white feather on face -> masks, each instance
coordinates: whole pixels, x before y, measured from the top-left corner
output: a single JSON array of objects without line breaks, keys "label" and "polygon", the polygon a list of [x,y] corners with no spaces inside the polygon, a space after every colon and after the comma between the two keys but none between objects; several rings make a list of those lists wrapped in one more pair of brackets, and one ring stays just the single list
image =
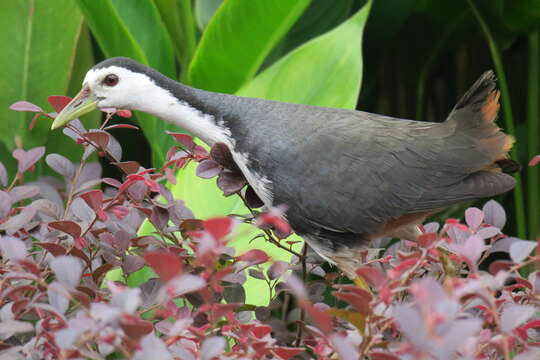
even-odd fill
[{"label": "white feather on face", "polygon": [[[272,206],[271,181],[249,170],[247,165],[249,160],[246,154],[241,154],[235,151],[235,142],[232,138],[230,130],[217,123],[212,115],[204,113],[182,100],[177,98],[169,91],[159,86],[149,77],[145,74],[132,71],[128,69],[116,66],[109,66],[104,68],[92,69],[85,76],[83,86],[88,86],[97,99],[97,107],[101,109],[107,108],[137,110],[145,112],[158,117],[190,132],[211,146],[218,142],[224,143],[230,148],[234,159],[244,175],[255,191],[267,206]],[[107,85],[105,81],[106,77],[111,74],[118,77],[118,83],[113,86]]]}]

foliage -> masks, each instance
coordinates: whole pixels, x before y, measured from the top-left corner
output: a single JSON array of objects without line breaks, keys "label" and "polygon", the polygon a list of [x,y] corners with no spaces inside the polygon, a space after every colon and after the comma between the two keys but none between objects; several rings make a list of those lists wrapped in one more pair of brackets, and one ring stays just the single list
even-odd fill
[{"label": "foliage", "polygon": [[[534,271],[525,278],[520,274],[540,261],[539,256],[528,256],[538,244],[502,234],[507,217],[502,207],[491,199],[482,209],[468,208],[463,223],[456,219],[426,224],[417,242],[403,240],[389,245],[386,238],[364,253],[364,265],[357,270],[358,277],[353,284],[340,278],[340,274],[322,264],[315,254],[296,253],[286,241],[291,229],[282,217],[283,209],[272,209],[262,214],[252,208],[261,205],[237,170],[226,147],[216,144],[209,153],[186,134],[170,133],[177,143],[167,153],[167,161],[159,168],[144,168],[135,161],[122,161],[122,147],[108,131],[120,128],[130,132],[137,129],[127,124],[108,125],[111,113],[100,128],[88,130],[76,119],[63,132],[84,150],[78,164],[59,154],[46,154],[43,147],[13,151],[19,170],[10,182],[4,167],[0,165],[0,240],[2,283],[0,295],[0,358],[23,359],[34,355],[44,359],[68,358],[199,359],[262,359],[266,358],[371,359],[536,359],[540,353],[539,314],[540,273]],[[239,196],[249,205],[250,213],[200,220],[168,190],[167,183],[176,181],[172,170],[182,170],[190,162],[197,162],[197,173],[204,178],[218,177],[217,185],[227,196]],[[291,262],[276,261],[257,248],[238,254],[228,244],[236,236],[239,223],[260,228],[260,235],[252,241],[268,241],[290,253]],[[264,284],[271,302],[259,307],[245,302],[247,274]],[[101,165],[87,160],[93,151],[124,173],[122,181],[101,176]],[[60,175],[62,181],[47,176],[28,183],[26,177],[44,158],[46,165]],[[147,267],[153,270],[151,278],[136,287],[126,287],[129,276]],[[54,117],[32,103],[20,102],[13,105],[13,110],[35,112],[39,116]],[[111,268],[122,268],[122,281],[102,281]],[[146,236],[137,236],[144,218],[151,222],[156,231]],[[49,97],[49,102],[58,111],[70,101],[68,97]],[[507,253],[505,260],[486,261],[493,253]]]},{"label": "foliage", "polygon": [[[507,217],[501,206],[491,200],[480,209],[468,208],[463,224],[457,220],[465,208],[453,207],[439,217],[440,226],[428,223],[419,243],[382,241],[365,254],[366,263],[353,285],[312,253],[300,250],[301,239],[288,234],[279,208],[261,215],[256,198],[219,146],[211,149],[146,114],[134,114],[143,138],[132,123],[108,125],[110,118],[97,130],[99,115],[89,115],[84,125],[76,121],[63,132],[48,132],[47,94],[77,93],[86,70],[105,57],[120,55],[131,57],[189,85],[239,94],[330,107],[355,108],[361,87],[358,109],[418,120],[441,121],[473,80],[488,67],[495,67],[503,93],[502,125],[518,139],[513,156],[524,164],[540,151],[539,133],[540,59],[538,6],[536,0],[376,0],[305,1],[229,0],[109,0],[45,1],[23,0],[2,3],[0,36],[8,46],[0,56],[2,93],[0,97],[0,242],[2,283],[0,301],[0,358],[113,358],[284,358],[401,359],[538,359],[538,257],[527,257],[537,244],[502,234]],[[509,210],[506,232],[534,239],[539,234],[540,180],[538,167],[530,166],[514,196],[499,199]],[[59,112],[67,98],[49,97],[52,108]],[[146,159],[145,137],[153,154],[151,162]],[[122,162],[123,152],[135,160]],[[207,178],[217,177],[217,186]]]}]

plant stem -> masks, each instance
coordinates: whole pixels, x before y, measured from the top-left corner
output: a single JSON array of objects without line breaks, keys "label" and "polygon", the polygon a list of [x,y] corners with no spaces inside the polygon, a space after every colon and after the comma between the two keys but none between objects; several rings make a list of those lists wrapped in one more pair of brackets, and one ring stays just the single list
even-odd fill
[{"label": "plant stem", "polygon": [[[306,284],[307,280],[307,266],[306,262],[307,250],[307,245],[308,244],[304,243],[302,252],[302,256],[300,260],[302,264],[302,273],[303,283]],[[305,319],[305,310],[302,308],[300,316],[300,320],[301,324],[299,322],[298,327],[298,328],[296,336],[295,346],[298,347],[300,346],[302,338],[302,329],[303,323]]]},{"label": "plant stem", "polygon": [[[528,68],[528,93],[527,116],[528,144],[528,160],[536,155],[540,154],[540,144],[538,140],[540,133],[539,122],[540,112],[539,108],[540,94],[540,72],[538,66],[540,63],[540,48],[539,39],[540,41],[539,30],[529,35],[528,39],[529,45]],[[529,235],[531,239],[536,239],[538,235],[540,207],[539,180],[539,173],[540,169],[537,167],[529,167],[527,170],[528,181],[527,182],[529,205],[528,211]]]},{"label": "plant stem", "polygon": [[[515,136],[515,129],[508,85],[506,79],[501,53],[497,43],[494,37],[475,4],[473,0],[467,0],[469,5],[481,28],[487,41],[499,83],[501,94],[502,109],[505,122],[505,129],[510,135]],[[514,193],[516,220],[518,237],[525,239],[527,236],[527,232],[524,199],[521,176],[518,172],[515,176],[516,182]],[[515,143],[510,152],[510,157],[518,162],[518,147]]]}]

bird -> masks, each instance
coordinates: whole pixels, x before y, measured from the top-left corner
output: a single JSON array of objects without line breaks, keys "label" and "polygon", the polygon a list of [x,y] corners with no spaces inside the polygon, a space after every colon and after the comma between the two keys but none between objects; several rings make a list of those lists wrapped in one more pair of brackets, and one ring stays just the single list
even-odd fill
[{"label": "bird", "polygon": [[460,202],[494,196],[510,191],[515,185],[515,179],[509,174],[519,169],[519,164],[508,157],[514,141],[512,136],[505,134],[496,124],[500,94],[493,71],[486,71],[460,99],[443,122],[430,122],[409,120],[354,110],[321,107],[244,97],[200,90],[178,82],[147,66],[125,57],[113,57],[105,60],[92,67],[85,76],[81,90],[53,121],[52,130],[94,109],[127,109],[148,113],[188,131],[210,146],[220,142],[226,145],[239,169],[266,207],[287,206],[285,216],[291,227],[322,258],[335,265],[349,277],[354,278],[356,269],[362,265],[362,253],[374,239],[387,236],[414,240],[420,234],[419,225],[428,217]]}]

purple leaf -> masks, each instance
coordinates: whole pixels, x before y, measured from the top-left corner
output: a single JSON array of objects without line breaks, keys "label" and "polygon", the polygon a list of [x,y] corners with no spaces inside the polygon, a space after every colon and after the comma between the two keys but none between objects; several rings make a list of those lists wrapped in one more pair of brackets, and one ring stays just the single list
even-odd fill
[{"label": "purple leaf", "polygon": [[169,281],[167,285],[168,291],[166,291],[170,294],[174,294],[175,297],[186,294],[192,292],[197,291],[206,286],[206,281],[202,278],[198,276],[190,274],[184,274]]},{"label": "purple leaf", "polygon": [[133,356],[133,360],[146,360],[151,359],[170,360],[174,360],[163,341],[158,338],[152,333],[150,333],[142,338],[140,345],[141,349],[137,350]]},{"label": "purple leaf", "polygon": [[73,201],[69,210],[70,214],[75,216],[82,221],[92,221],[95,217],[95,213],[84,200],[80,197],[76,197]]},{"label": "purple leaf", "polygon": [[33,218],[37,211],[31,206],[27,206],[17,215],[11,217],[9,220],[2,224],[0,224],[0,230],[5,230],[8,234],[12,234],[24,228]]},{"label": "purple leaf", "polygon": [[34,326],[29,322],[20,321],[16,320],[7,320],[0,322],[0,340],[4,340],[9,338],[16,334],[30,332],[34,331]]},{"label": "purple leaf", "polygon": [[488,239],[492,238],[501,233],[501,232],[498,228],[493,226],[488,226],[490,227],[484,227],[478,230],[477,233],[478,236],[484,239]]},{"label": "purple leaf", "polygon": [[145,264],[144,259],[139,256],[131,255],[126,255],[123,260],[122,264],[122,268],[123,272],[129,275],[130,274],[137,271],[142,268]]},{"label": "purple leaf", "polygon": [[63,133],[77,142],[78,141],[83,138],[78,134],[81,133],[81,134],[86,132],[86,130],[82,123],[81,123],[79,119],[74,119],[69,123],[71,128],[72,127],[76,129],[77,129],[79,133],[76,132],[70,128],[66,127],[64,127],[62,131]]},{"label": "purple leaf", "polygon": [[48,154],[45,160],[49,167],[59,174],[65,177],[69,180],[72,180],[75,175],[75,168],[73,164],[70,160],[63,156],[58,154]]},{"label": "purple leaf", "polygon": [[520,240],[511,244],[509,250],[510,256],[513,262],[520,263],[527,258],[536,247],[537,243],[533,241]]},{"label": "purple leaf", "polygon": [[504,252],[509,253],[510,251],[510,247],[514,242],[521,241],[520,239],[513,237],[508,237],[500,239],[493,243],[489,249],[489,253],[498,252]]},{"label": "purple leaf", "polygon": [[112,293],[111,304],[115,307],[120,309],[124,312],[129,313],[134,313],[141,303],[141,290],[138,288],[129,288],[117,285],[113,282],[109,280],[108,286]]},{"label": "purple leaf", "polygon": [[466,222],[470,228],[475,229],[476,229],[481,225],[484,218],[484,214],[483,213],[480,209],[473,207],[469,208],[465,211],[465,216]]},{"label": "purple leaf", "polygon": [[45,147],[37,147],[26,151],[22,149],[17,149],[13,151],[13,157],[18,160],[18,172],[23,173],[33,166],[43,156],[45,152]]},{"label": "purple leaf", "polygon": [[[512,357],[512,360],[535,360],[540,359],[540,348],[536,347],[532,347],[518,354],[514,357]],[[539,157],[540,159],[540,156],[536,155]]]},{"label": "purple leaf", "polygon": [[3,163],[1,161],[0,164],[0,185],[5,187],[6,186],[8,185],[8,180],[7,171]]},{"label": "purple leaf", "polygon": [[209,159],[207,160],[201,161],[197,167],[196,172],[197,176],[201,177],[202,178],[208,179],[212,178],[216,176],[221,172],[222,168],[216,161]]},{"label": "purple leaf", "polygon": [[435,222],[429,222],[431,223],[424,224],[424,227],[425,233],[437,233],[440,227],[439,223]]},{"label": "purple leaf", "polygon": [[64,314],[67,310],[69,306],[69,300],[70,296],[69,291],[62,286],[59,282],[53,282],[47,287],[47,292],[49,300],[50,305],[54,307],[59,313]]},{"label": "purple leaf", "polygon": [[506,215],[503,207],[499,203],[494,200],[490,200],[483,206],[484,218],[484,222],[488,224],[492,225],[502,230],[506,222]]},{"label": "purple leaf", "polygon": [[341,335],[335,334],[330,335],[330,340],[337,354],[339,359],[344,360],[356,360],[361,358],[358,352],[357,347],[351,341]]},{"label": "purple leaf", "polygon": [[13,188],[9,193],[12,203],[14,204],[22,200],[34,197],[40,193],[40,188],[36,186],[30,185],[21,185],[23,186],[18,186]]},{"label": "purple leaf", "polygon": [[252,268],[253,269],[248,269],[248,274],[252,277],[261,280],[266,280],[266,278],[264,274],[260,271]]},{"label": "purple leaf", "polygon": [[184,201],[180,200],[174,200],[174,204],[169,207],[169,213],[170,219],[174,224],[179,225],[184,220],[189,219],[193,219],[194,215],[192,211],[186,207]]},{"label": "purple leaf", "polygon": [[58,281],[64,286],[68,289],[70,289],[78,285],[82,274],[82,267],[80,262],[77,258],[70,256],[59,256],[52,259],[50,263],[51,268],[55,274]]},{"label": "purple leaf", "polygon": [[463,319],[454,321],[449,330],[439,344],[433,347],[434,358],[439,359],[452,359],[458,349],[466,343],[468,339],[473,338],[482,328],[482,321],[479,319]]},{"label": "purple leaf", "polygon": [[418,320],[423,318],[416,308],[412,308],[408,305],[403,304],[399,304],[394,307],[392,314],[398,324],[400,329],[409,340],[417,347],[421,349],[425,349],[430,346],[431,341],[423,325]]},{"label": "purple leaf", "polygon": [[19,101],[12,104],[9,108],[12,110],[22,112],[32,112],[43,113],[44,111],[38,106],[32,103],[25,101]]},{"label": "purple leaf", "polygon": [[215,337],[209,337],[204,340],[201,347],[200,356],[201,360],[211,360],[223,354],[226,344],[225,338],[221,337],[213,336]]},{"label": "purple leaf", "polygon": [[0,249],[2,252],[3,256],[11,260],[25,259],[27,255],[27,250],[25,244],[19,239],[15,237],[9,236],[0,236]]},{"label": "purple leaf", "polygon": [[308,294],[303,282],[297,277],[296,276],[291,274],[287,279],[286,283],[288,288],[292,294],[293,293],[300,301],[305,300],[308,298]]},{"label": "purple leaf", "polygon": [[274,280],[280,277],[287,271],[289,267],[289,263],[282,261],[275,261],[270,267],[267,271],[267,276],[268,274],[269,279]]},{"label": "purple leaf", "polygon": [[481,256],[482,252],[486,250],[486,247],[483,239],[476,235],[472,235],[463,243],[454,243],[449,246],[452,250],[465,257],[469,260],[471,264],[475,264]]},{"label": "purple leaf", "polygon": [[4,192],[5,191],[0,191],[0,219],[6,218],[9,215],[11,208],[12,203],[11,198],[8,193]]},{"label": "purple leaf", "polygon": [[517,327],[524,323],[531,317],[535,314],[536,310],[535,306],[529,305],[520,305],[513,303],[508,303],[504,307],[502,311],[501,320],[501,330],[509,334]]},{"label": "purple leaf", "polygon": [[217,180],[217,186],[223,191],[225,196],[228,196],[238,192],[246,185],[246,180],[241,174],[227,170],[223,170],[220,174]]}]

